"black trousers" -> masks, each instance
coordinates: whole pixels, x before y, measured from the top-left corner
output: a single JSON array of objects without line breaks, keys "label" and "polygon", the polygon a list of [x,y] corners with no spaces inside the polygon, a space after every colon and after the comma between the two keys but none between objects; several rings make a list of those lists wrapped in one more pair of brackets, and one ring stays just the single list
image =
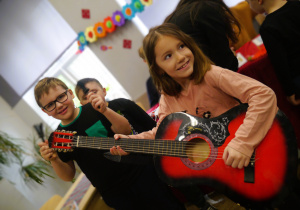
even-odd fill
[{"label": "black trousers", "polygon": [[168,209],[177,210],[185,210],[184,204],[179,201],[172,192],[170,188],[164,183],[159,179],[153,166],[149,166],[132,186],[123,193],[118,195],[108,196],[102,196],[107,205],[117,210],[132,210],[136,209],[151,210],[164,210]]}]

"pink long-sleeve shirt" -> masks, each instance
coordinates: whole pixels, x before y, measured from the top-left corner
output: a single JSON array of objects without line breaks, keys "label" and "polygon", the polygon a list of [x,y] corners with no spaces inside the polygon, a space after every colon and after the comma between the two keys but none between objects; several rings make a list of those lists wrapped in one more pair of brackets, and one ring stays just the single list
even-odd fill
[{"label": "pink long-sleeve shirt", "polygon": [[[238,151],[250,157],[252,154],[255,148],[262,140],[270,128],[278,110],[276,97],[274,92],[270,88],[259,82],[253,79],[238,73],[219,67],[213,65],[211,69],[205,74],[204,78],[200,84],[196,85],[191,82],[188,88],[188,91],[178,97],[169,96],[162,93],[160,101],[157,126],[150,131],[141,133],[130,137],[130,138],[145,139],[155,139],[155,135],[161,121],[168,115],[175,112],[185,111],[189,114],[200,117],[203,117],[203,113],[209,111],[211,114],[211,118],[216,117],[236,106],[240,104],[235,98],[239,99],[243,103],[248,103],[249,106],[244,121],[237,130],[235,136],[228,145]],[[198,109],[196,114],[196,108]]]}]

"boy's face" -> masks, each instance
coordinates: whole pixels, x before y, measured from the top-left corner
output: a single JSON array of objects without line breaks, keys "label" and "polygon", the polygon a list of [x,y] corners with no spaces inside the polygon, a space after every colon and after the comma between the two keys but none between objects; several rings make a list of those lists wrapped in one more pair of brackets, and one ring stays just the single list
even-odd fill
[{"label": "boy's face", "polygon": [[[62,124],[68,124],[73,121],[76,117],[74,104],[73,100],[74,96],[73,92],[69,89],[66,91],[63,87],[59,86],[54,87],[56,88],[50,88],[48,94],[44,93],[39,101],[42,106],[42,111],[43,111],[54,118],[57,119],[61,120]],[[51,112],[48,107],[50,107],[49,104],[53,103],[54,101],[55,107]],[[67,98],[63,98],[66,96],[63,94],[67,94]],[[57,102],[59,101],[64,101],[62,102]]]},{"label": "boy's face", "polygon": [[[89,88],[89,93],[94,94],[100,95],[103,99],[105,98],[106,94],[106,89],[101,87],[98,83],[94,82],[89,82],[85,84],[85,86],[88,90]],[[87,93],[86,96],[81,88],[78,93],[78,98],[81,104],[84,105],[88,103],[89,103],[89,101],[87,97]]]},{"label": "boy's face", "polygon": [[263,0],[246,0],[248,3],[251,9],[255,12],[259,14],[261,14],[265,12],[264,8],[263,7]]}]

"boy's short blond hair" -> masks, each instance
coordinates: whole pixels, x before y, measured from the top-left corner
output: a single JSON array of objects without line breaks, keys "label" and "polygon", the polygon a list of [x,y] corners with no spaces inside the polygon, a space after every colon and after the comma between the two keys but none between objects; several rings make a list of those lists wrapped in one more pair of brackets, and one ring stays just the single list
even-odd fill
[{"label": "boy's short blond hair", "polygon": [[37,103],[41,108],[42,106],[39,101],[44,93],[49,94],[49,90],[50,88],[54,88],[58,86],[60,86],[67,90],[68,88],[66,84],[64,82],[57,78],[52,77],[48,77],[41,79],[36,85],[34,89],[34,91],[35,99]]}]

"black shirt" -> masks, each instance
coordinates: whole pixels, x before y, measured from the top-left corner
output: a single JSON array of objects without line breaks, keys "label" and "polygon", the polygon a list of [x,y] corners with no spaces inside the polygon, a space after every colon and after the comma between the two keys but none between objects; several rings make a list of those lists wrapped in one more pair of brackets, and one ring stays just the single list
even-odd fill
[{"label": "black shirt", "polygon": [[267,15],[260,29],[260,33],[267,51],[269,57],[274,68],[276,74],[283,88],[286,95],[289,96],[299,92],[300,88],[297,88],[293,82],[296,79],[300,80],[300,52],[299,48],[300,44],[300,1],[289,1],[283,6],[279,9]]},{"label": "black shirt", "polygon": [[[146,166],[135,164],[131,164],[120,162],[116,162],[106,158],[103,154],[109,151],[108,150],[104,150],[81,148],[75,148],[73,152],[57,152],[62,161],[67,162],[72,160],[76,161],[82,171],[102,195],[109,196],[113,196],[113,194],[121,194],[128,187],[135,182]],[[95,110],[93,108],[90,103],[80,107],[80,112],[77,118],[69,124],[65,126],[59,125],[57,129],[60,130],[76,131],[78,136],[113,137],[114,133],[110,128],[111,124],[102,114]],[[108,107],[117,112],[124,115],[125,117],[137,132],[143,132],[151,129],[155,126],[155,122],[140,107],[130,100],[124,99],[117,99],[109,102]]]}]

